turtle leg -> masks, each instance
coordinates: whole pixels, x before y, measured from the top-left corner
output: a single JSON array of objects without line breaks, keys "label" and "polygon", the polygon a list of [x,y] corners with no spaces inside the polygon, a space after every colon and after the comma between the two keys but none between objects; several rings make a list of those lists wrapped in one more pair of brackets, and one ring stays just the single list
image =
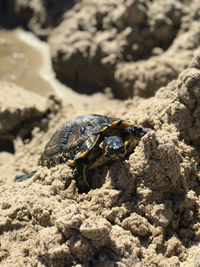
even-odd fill
[{"label": "turtle leg", "polygon": [[17,182],[21,182],[31,178],[37,171],[33,171],[31,172],[23,175],[19,175],[15,176],[14,181]]},{"label": "turtle leg", "polygon": [[91,189],[91,186],[89,176],[89,172],[91,168],[92,165],[93,167],[92,169],[97,167],[96,163],[94,167],[94,163],[98,161],[98,159],[102,154],[102,149],[101,149],[98,147],[94,147],[90,153],[88,153],[86,157],[77,159],[76,161],[76,165],[74,171],[74,177],[76,181],[76,183],[80,193],[87,192]]},{"label": "turtle leg", "polygon": [[80,193],[87,192],[90,190],[90,186],[87,179],[88,173],[88,166],[83,163],[81,164],[77,164],[77,165],[74,170],[73,175]]},{"label": "turtle leg", "polygon": [[140,139],[147,133],[149,129],[141,127],[142,126],[136,126],[132,125],[124,129],[124,134],[123,132],[124,137],[134,137],[138,139]]}]

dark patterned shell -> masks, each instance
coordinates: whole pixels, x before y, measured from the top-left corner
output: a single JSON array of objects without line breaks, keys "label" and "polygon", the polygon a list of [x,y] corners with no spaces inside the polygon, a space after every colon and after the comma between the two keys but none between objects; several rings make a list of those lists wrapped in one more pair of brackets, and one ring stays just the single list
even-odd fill
[{"label": "dark patterned shell", "polygon": [[94,114],[79,116],[68,121],[59,128],[51,138],[47,144],[43,153],[38,163],[43,166],[51,167],[61,163],[67,162],[69,160],[75,160],[80,157],[83,153],[89,151],[97,142],[100,135],[99,135],[105,127],[111,125],[116,119],[104,116]]}]

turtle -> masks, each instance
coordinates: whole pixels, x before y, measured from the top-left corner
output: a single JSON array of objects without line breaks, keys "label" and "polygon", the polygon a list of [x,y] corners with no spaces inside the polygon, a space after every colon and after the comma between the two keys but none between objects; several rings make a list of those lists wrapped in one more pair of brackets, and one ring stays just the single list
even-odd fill
[{"label": "turtle", "polygon": [[[128,159],[131,153],[133,153],[134,149],[143,136],[147,133],[148,129],[144,128],[140,126],[136,126],[130,122],[126,120],[111,117],[95,114],[91,114],[87,115],[84,115],[73,118],[65,123],[55,132],[46,145],[44,150],[37,164],[49,168],[53,167],[59,164],[66,164],[74,169],[74,177],[79,191],[86,191],[90,189],[90,185],[88,179],[88,172],[108,162],[121,159]],[[33,170],[33,172],[15,177],[15,181],[23,181],[32,177],[37,172]]]}]

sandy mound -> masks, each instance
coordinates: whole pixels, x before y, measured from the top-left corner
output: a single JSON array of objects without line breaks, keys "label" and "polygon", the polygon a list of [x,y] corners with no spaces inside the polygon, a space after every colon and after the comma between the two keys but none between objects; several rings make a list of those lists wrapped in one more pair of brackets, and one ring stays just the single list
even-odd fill
[{"label": "sandy mound", "polygon": [[45,99],[36,94],[31,94],[25,90],[22,89],[11,83],[1,82],[0,85],[0,118],[1,122],[0,129],[0,134],[8,134],[9,131],[11,131],[17,127],[22,123],[27,121],[29,122],[32,120],[38,120],[38,118],[44,115],[47,111],[47,107]]}]

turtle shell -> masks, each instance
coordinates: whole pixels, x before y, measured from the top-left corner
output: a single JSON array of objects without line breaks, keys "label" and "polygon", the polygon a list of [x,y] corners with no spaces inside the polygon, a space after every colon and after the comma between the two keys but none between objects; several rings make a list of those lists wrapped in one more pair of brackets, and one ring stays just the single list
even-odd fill
[{"label": "turtle shell", "polygon": [[[56,131],[47,144],[43,153],[39,161],[39,165],[50,167],[63,163],[68,162],[69,165],[74,166],[76,159],[81,157],[85,157],[87,154],[96,144],[101,142],[101,133],[106,131],[107,136],[111,135],[111,131],[109,131],[109,127],[114,130],[113,126],[122,121],[123,120],[115,119],[110,117],[94,114],[90,114],[88,115],[80,116],[72,119],[68,121],[64,124]],[[128,124],[128,126],[132,124]]]}]

